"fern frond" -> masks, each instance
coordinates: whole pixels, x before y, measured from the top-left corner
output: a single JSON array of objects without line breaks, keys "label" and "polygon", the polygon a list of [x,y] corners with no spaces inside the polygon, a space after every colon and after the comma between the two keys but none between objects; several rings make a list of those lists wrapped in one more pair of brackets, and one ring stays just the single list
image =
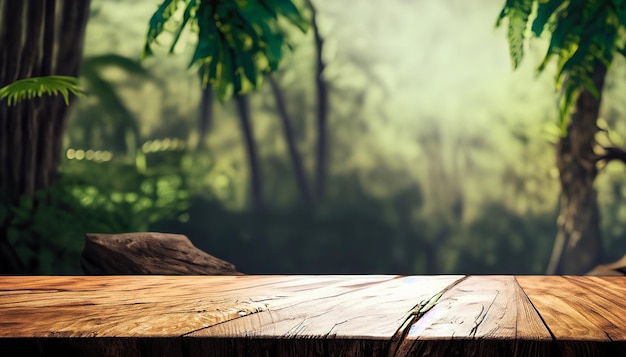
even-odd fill
[{"label": "fern frond", "polygon": [[529,23],[529,19],[532,9],[533,0],[507,0],[505,5],[499,16],[496,26],[500,26],[502,18],[508,18],[508,38],[510,55],[514,69],[518,67],[522,60],[524,55],[524,46],[526,37],[526,33]]},{"label": "fern frond", "polygon": [[600,96],[601,88],[596,88],[592,77],[598,65],[602,65],[608,68],[616,52],[626,56],[626,0],[507,0],[504,8],[499,15],[497,25],[506,17],[509,21],[508,39],[514,67],[516,67],[523,56],[523,47],[530,8],[535,4],[537,10],[531,28],[533,35],[538,36],[549,31],[550,44],[544,57],[537,69],[538,74],[544,71],[549,63],[556,59],[555,87],[558,94],[559,124],[562,136],[566,134],[571,111],[581,91],[586,90],[596,97]]},{"label": "fern frond", "polygon": [[31,99],[35,97],[40,97],[44,95],[61,95],[66,105],[69,105],[69,94],[71,93],[77,96],[84,96],[78,84],[78,78],[67,76],[57,76],[47,76],[22,79],[9,84],[0,89],[0,99],[6,98],[9,106],[26,99]]}]

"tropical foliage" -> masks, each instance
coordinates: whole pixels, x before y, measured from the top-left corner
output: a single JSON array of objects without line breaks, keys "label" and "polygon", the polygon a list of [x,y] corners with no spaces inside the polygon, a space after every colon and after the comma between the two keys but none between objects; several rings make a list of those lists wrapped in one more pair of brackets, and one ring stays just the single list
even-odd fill
[{"label": "tropical foliage", "polygon": [[[234,93],[240,94],[257,87],[263,74],[276,70],[281,59],[285,35],[281,30],[279,22],[283,19],[305,31],[308,25],[298,9],[290,0],[215,1],[201,0],[187,0],[183,1],[165,0],[151,18],[144,50],[144,57],[153,55],[152,46],[164,31],[171,30],[173,37],[169,53],[173,52],[183,32],[187,26],[198,34],[198,42],[189,65],[199,67],[203,88],[210,84],[216,89],[215,93],[218,99],[224,100]],[[181,3],[185,5],[182,17],[175,16]]]},{"label": "tropical foliage", "polygon": [[570,110],[582,88],[586,88],[597,97],[599,93],[592,80],[596,60],[608,67],[612,61],[615,53],[625,54],[626,1],[620,0],[507,0],[498,18],[496,26],[500,26],[502,19],[508,19],[508,38],[513,65],[516,69],[523,59],[526,35],[529,28],[534,36],[540,37],[544,32],[550,35],[550,44],[543,60],[537,69],[540,74],[552,60],[556,60],[556,70],[555,81],[556,89],[559,93],[558,104],[560,112],[559,122],[563,136],[565,133]]},{"label": "tropical foliage", "polygon": [[0,88],[0,99],[7,99],[7,104],[11,105],[25,99],[31,99],[35,97],[40,97],[44,95],[62,95],[66,104],[69,104],[69,97],[70,93],[78,96],[83,95],[78,84],[78,79],[74,77],[54,75],[54,76],[35,77],[18,80]]}]

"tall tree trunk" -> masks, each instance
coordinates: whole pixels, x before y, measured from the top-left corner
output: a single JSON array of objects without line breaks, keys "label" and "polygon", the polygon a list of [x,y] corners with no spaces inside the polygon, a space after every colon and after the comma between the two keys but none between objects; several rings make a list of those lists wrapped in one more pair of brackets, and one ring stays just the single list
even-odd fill
[{"label": "tall tree trunk", "polygon": [[256,213],[261,214],[264,210],[265,206],[262,193],[262,179],[257,151],[254,140],[253,129],[250,117],[250,113],[248,99],[249,98],[245,95],[234,94],[237,109],[240,119],[248,158],[250,173],[250,180],[252,195],[252,202]]},{"label": "tall tree trunk", "polygon": [[289,154],[291,159],[294,170],[296,181],[302,198],[305,202],[310,203],[312,199],[307,179],[300,155],[298,151],[291,125],[291,122],[284,100],[283,92],[272,76],[273,75],[268,75],[267,77],[272,89],[275,98],[278,111],[282,123],[284,135],[287,142]]},{"label": "tall tree trunk", "polygon": [[199,135],[199,138],[197,147],[199,148],[203,146],[205,142],[207,134],[211,127],[213,120],[213,108],[214,100],[213,89],[210,84],[203,88],[202,91],[200,106]]},{"label": "tall tree trunk", "polygon": [[[89,9],[89,0],[24,0],[20,1],[0,0],[0,87],[19,79],[35,76],[58,75],[78,76]],[[5,101],[0,101],[0,204],[11,207],[22,196],[32,196],[38,190],[48,187],[56,177],[61,158],[62,138],[69,111],[62,98],[45,96],[39,99],[22,102],[8,108]],[[16,273],[29,272],[36,268],[36,263],[21,262],[8,240],[7,229],[11,218],[9,213],[0,222],[0,273]]]},{"label": "tall tree trunk", "polygon": [[[547,274],[585,274],[600,262],[602,252],[597,195],[594,184],[598,171],[596,167],[597,157],[593,151],[596,145],[595,134],[599,131],[596,123],[598,116],[602,97],[595,98],[586,88],[581,93],[576,103],[575,111],[571,117],[566,138],[562,138],[557,146],[557,164],[560,174],[561,191],[560,204],[560,214],[558,218],[558,232],[551,258],[547,270]],[[595,67],[593,75],[593,82],[601,94],[607,69],[604,65],[598,62]]]},{"label": "tall tree trunk", "polygon": [[326,83],[323,77],[323,72],[325,68],[325,64],[322,56],[323,40],[319,32],[316,16],[316,10],[311,1],[312,0],[305,0],[311,11],[311,20],[312,28],[315,40],[316,56],[316,77],[315,75],[317,98],[317,132],[318,138],[317,142],[316,173],[316,197],[319,199],[323,197],[325,192],[328,164],[328,131],[327,127],[328,107],[328,91]]}]

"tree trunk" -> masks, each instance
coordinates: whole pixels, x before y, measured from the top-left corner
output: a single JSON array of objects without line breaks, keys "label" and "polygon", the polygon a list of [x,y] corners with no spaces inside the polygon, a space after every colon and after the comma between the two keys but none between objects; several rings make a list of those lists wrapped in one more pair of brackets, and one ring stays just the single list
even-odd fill
[{"label": "tree trunk", "polygon": [[255,211],[259,214],[263,212],[265,206],[262,193],[262,181],[258,155],[254,140],[253,129],[250,117],[249,105],[247,96],[243,95],[235,94],[235,99],[236,105],[240,119],[249,163],[250,173],[250,179],[252,194],[252,201]]},{"label": "tree trunk", "polygon": [[[36,76],[57,75],[78,76],[89,9],[89,0],[26,0],[20,1],[0,0],[0,88],[16,80]],[[56,177],[61,158],[62,138],[69,111],[61,97],[44,96],[8,107],[5,101],[0,101],[0,204],[7,206],[15,204],[22,195],[32,197],[35,192],[50,185]],[[7,230],[12,215],[8,213],[0,223],[0,273],[28,272],[36,268],[22,263],[8,241]]]},{"label": "tree trunk", "polygon": [[282,91],[271,75],[268,75],[267,77],[272,89],[276,101],[276,105],[282,122],[284,135],[288,145],[288,149],[294,170],[296,181],[302,198],[305,202],[310,203],[312,199],[301,157],[298,151],[290,121],[290,118],[285,105]]},{"label": "tree trunk", "polygon": [[[560,174],[561,191],[560,206],[560,214],[558,218],[558,232],[551,258],[547,271],[548,274],[569,274],[578,275],[585,274],[600,262],[602,251],[601,237],[599,226],[599,210],[594,182],[598,172],[596,165],[597,157],[593,151],[596,145],[595,134],[599,131],[596,123],[599,113],[601,97],[596,98],[585,88],[577,98],[575,111],[571,117],[566,138],[562,138],[557,146],[557,164]],[[607,69],[604,65],[597,63],[594,70],[593,79],[595,85],[601,95]]]},{"label": "tree trunk", "polygon": [[318,136],[317,145],[316,184],[316,197],[319,199],[323,197],[325,191],[328,163],[328,131],[327,127],[328,107],[328,91],[325,80],[323,78],[323,72],[325,68],[325,64],[322,56],[323,40],[320,34],[316,19],[316,10],[311,1],[312,0],[305,0],[311,11],[311,22],[315,40],[316,56],[316,74],[315,78],[316,82],[317,102],[317,132]]},{"label": "tree trunk", "polygon": [[200,148],[204,145],[207,134],[211,127],[213,120],[213,89],[210,84],[203,88],[202,91],[200,106],[199,135],[199,138],[197,147]]}]

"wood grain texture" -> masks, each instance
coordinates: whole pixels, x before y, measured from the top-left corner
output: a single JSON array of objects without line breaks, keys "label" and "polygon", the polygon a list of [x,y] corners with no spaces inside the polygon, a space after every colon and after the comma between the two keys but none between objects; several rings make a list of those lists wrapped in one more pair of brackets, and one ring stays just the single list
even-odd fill
[{"label": "wood grain texture", "polygon": [[[0,337],[96,337],[181,336],[186,333],[262,310],[267,300],[278,300],[287,296],[300,296],[303,289],[314,289],[344,281],[339,277],[257,276],[253,277],[237,276],[204,277],[200,276],[173,277],[169,276],[104,276],[100,277],[48,277],[44,279],[36,277],[0,277],[0,309],[2,316],[0,323]],[[370,280],[383,279],[371,276]]]},{"label": "wood grain texture", "polygon": [[193,355],[203,353],[215,356],[282,356],[305,355],[354,356],[362,355],[375,356],[387,356],[394,336],[407,319],[411,318],[411,312],[418,302],[429,299],[463,276],[440,276],[438,277],[396,277],[382,281],[366,282],[358,283],[347,277],[344,285],[307,294],[309,299],[296,301],[284,300],[268,304],[267,309],[259,313],[213,326],[187,335],[184,342]]},{"label": "wood grain texture", "polygon": [[444,293],[434,307],[424,314],[410,329],[396,356],[452,356],[456,355],[467,356],[479,355],[490,356],[512,356],[549,355],[551,339],[549,332],[515,280],[513,276],[472,276],[462,281]]},{"label": "wood grain texture", "polygon": [[[616,301],[611,302],[612,299],[619,299],[621,294],[616,296],[616,292],[600,288],[602,278],[596,277],[588,277],[580,278],[556,276],[537,277],[519,276],[518,281],[555,338],[559,354],[565,356],[609,356],[626,355],[623,342],[611,343],[612,339],[611,335],[619,337],[619,330],[624,328],[624,308]],[[608,299],[602,297],[603,293],[613,297]]]},{"label": "wood grain texture", "polygon": [[162,355],[178,357],[203,356],[558,356],[626,356],[626,277],[495,276],[369,276],[80,276],[66,277],[0,276],[0,356],[6,351],[20,351],[20,356],[147,356]]},{"label": "wood grain texture", "polygon": [[51,356],[65,355],[90,356],[132,356],[145,355],[189,356],[188,350],[182,343],[182,336],[193,331],[229,320],[237,319],[265,310],[268,303],[279,304],[284,299],[286,304],[308,299],[313,295],[323,295],[325,291],[332,293],[338,289],[349,289],[374,282],[393,279],[393,276],[354,276],[346,283],[346,277],[337,276],[139,276],[100,276],[96,277],[0,277],[0,350],[24,350],[24,355]]}]

